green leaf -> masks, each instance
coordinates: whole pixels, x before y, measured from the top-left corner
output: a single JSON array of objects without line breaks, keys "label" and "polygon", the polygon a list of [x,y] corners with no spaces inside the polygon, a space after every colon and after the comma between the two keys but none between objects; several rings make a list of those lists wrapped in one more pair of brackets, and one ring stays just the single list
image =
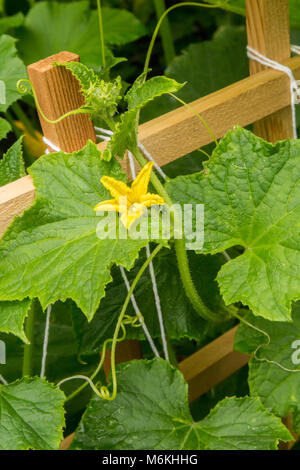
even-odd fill
[{"label": "green leaf", "polygon": [[181,89],[184,85],[179,83],[172,79],[162,76],[158,76],[150,79],[145,82],[141,82],[141,76],[137,79],[125,97],[127,100],[129,110],[121,115],[120,121],[117,125],[113,135],[111,139],[108,143],[107,147],[104,153],[104,158],[108,160],[114,156],[117,156],[123,158],[126,151],[135,149],[137,144],[136,139],[136,118],[141,108],[154,99],[167,93],[174,93]]},{"label": "green leaf", "polygon": [[[82,62],[89,66],[98,68],[101,63],[99,25],[96,10],[92,10],[88,1],[80,1],[65,3],[48,1],[36,3],[26,17],[24,28],[21,28],[18,34],[19,40],[18,47],[21,55],[27,65],[51,55],[58,53],[64,50],[79,54]],[[122,45],[142,37],[146,32],[145,28],[140,21],[136,19],[132,13],[123,10],[108,8],[102,8],[105,44],[110,45]]]},{"label": "green leaf", "polygon": [[[249,364],[249,377],[248,379],[251,395],[259,397],[266,408],[270,409],[274,413],[279,416],[287,418],[290,413],[292,417],[293,430],[299,433],[300,429],[300,363],[299,359],[300,341],[300,304],[298,301],[293,307],[293,323],[279,322],[272,322],[249,315],[246,318],[250,323],[264,331],[270,336],[270,344],[259,349],[256,356],[252,358]],[[259,346],[267,343],[267,337],[242,323],[241,323],[235,337],[235,349],[250,354],[254,352]],[[295,372],[285,371],[277,365],[261,360],[274,361],[286,368],[299,371]]]},{"label": "green leaf", "polygon": [[138,78],[126,95],[126,98],[128,102],[128,106],[130,110],[134,109],[137,110],[143,107],[148,103],[161,95],[171,93],[175,93],[181,89],[185,85],[179,83],[173,79],[163,76],[155,76],[144,82],[140,84],[140,78]]},{"label": "green leaf", "polygon": [[6,301],[0,302],[0,331],[7,333],[12,333],[17,336],[23,341],[27,343],[28,341],[24,332],[24,322],[29,310],[32,302],[28,299],[20,302],[18,301]]},{"label": "green leaf", "polygon": [[90,403],[77,430],[73,449],[125,450],[156,449],[163,450],[233,450],[276,449],[277,439],[290,440],[290,434],[278,419],[265,410],[257,399],[247,397],[239,399],[235,398],[228,398],[218,404],[206,418],[199,422],[193,422],[188,405],[187,385],[179,371],[172,368],[169,363],[160,359],[149,361],[133,361],[118,367],[118,393],[116,399],[110,402],[95,398]]},{"label": "green leaf", "polygon": [[300,140],[288,140],[279,142],[274,146],[243,129],[238,128],[227,133],[213,152],[209,161],[204,163],[205,171],[191,175],[177,178],[167,184],[167,189],[173,200],[182,203],[205,204],[205,239],[203,251],[213,253],[220,252],[230,247],[240,246],[246,251],[222,267],[217,278],[221,292],[227,305],[239,301],[250,307],[254,314],[271,320],[282,321],[290,321],[291,300],[300,299],[300,267],[299,194],[300,163],[299,158]]},{"label": "green leaf", "polygon": [[81,109],[86,109],[92,117],[99,117],[104,119],[108,116],[111,117],[117,112],[117,105],[122,97],[121,95],[122,85],[121,76],[109,82],[99,78],[97,74],[92,69],[88,69],[85,65],[77,62],[69,62],[67,63],[55,63],[56,66],[63,66],[72,72],[79,82],[81,91],[84,97],[84,103],[81,107]]},{"label": "green leaf", "polygon": [[[246,16],[245,0],[207,0],[207,2],[211,4],[216,5],[225,10],[244,16]],[[290,24],[291,28],[300,28],[300,0],[289,0]]]},{"label": "green leaf", "polygon": [[119,164],[114,160],[109,163],[103,162],[95,144],[90,141],[84,149],[69,155],[61,152],[40,158],[29,170],[36,188],[36,200],[33,206],[13,222],[1,241],[0,248],[1,257],[0,276],[0,300],[22,300],[27,297],[31,298],[38,297],[44,309],[57,300],[73,299],[90,320],[92,318],[104,293],[105,285],[111,281],[110,269],[113,264],[122,265],[130,269],[138,255],[139,249],[147,244],[147,240],[114,238],[99,239],[96,233],[97,225],[100,220],[93,208],[99,202],[111,197],[99,180],[104,174],[124,181],[125,177]]},{"label": "green leaf", "polygon": [[18,179],[26,175],[25,171],[22,152],[22,136],[7,152],[0,161],[0,187]]},{"label": "green leaf", "polygon": [[[190,102],[207,95],[249,76],[249,68],[247,56],[245,51],[247,43],[245,28],[241,26],[221,26],[216,32],[211,40],[205,41],[199,43],[191,44],[179,55],[175,58],[167,68],[165,74],[169,77],[181,83],[186,82],[186,84],[176,95],[186,102]],[[182,105],[169,96],[164,96],[151,103],[144,108],[141,113],[142,120],[146,121],[165,113]],[[199,120],[199,132],[201,132],[202,126]]]},{"label": "green leaf", "polygon": [[[0,302],[0,332],[12,333],[18,336],[25,342],[27,342],[23,327],[25,319],[29,310],[31,302],[27,299],[20,302],[16,301],[12,302]],[[0,162],[0,187],[13,181],[25,175],[25,171],[22,153],[22,136],[8,151]],[[10,124],[0,117],[0,139],[6,136],[7,132],[11,129]]]},{"label": "green leaf", "polygon": [[18,80],[27,76],[26,69],[23,63],[17,55],[17,51],[15,45],[16,39],[6,35],[2,35],[0,38],[0,60],[1,64],[0,75],[0,81],[4,82],[5,88],[5,103],[0,102],[0,112],[5,112],[11,104],[20,98],[20,95],[17,90],[17,84]]},{"label": "green leaf", "polygon": [[26,450],[30,449],[39,450],[57,450],[63,436],[62,431],[64,424],[64,412],[63,405],[65,397],[63,393],[59,389],[48,383],[44,379],[36,378],[26,378],[6,386],[0,385],[0,402],[1,410],[0,433],[0,449],[5,450]]},{"label": "green leaf", "polygon": [[[77,344],[73,332],[71,313],[71,307],[74,302],[68,301],[65,303],[57,302],[52,306],[49,331],[47,352],[46,371],[46,377],[48,381],[56,383],[64,378],[76,375],[83,375],[90,376],[97,366],[99,359],[99,354],[88,358],[87,362],[83,363],[78,361]],[[0,372],[8,382],[16,381],[22,374],[22,367],[24,347],[24,343],[18,338],[10,334],[0,333],[0,340],[4,341],[6,348],[6,364],[0,365]],[[45,331],[46,313],[41,310],[37,301],[35,304],[35,313],[34,334],[32,350],[32,376],[40,376],[43,353],[43,347]],[[68,403],[67,407],[68,415],[76,413],[81,410],[83,411],[87,403],[91,397],[91,389],[86,387],[85,392],[80,394],[74,399]],[[82,384],[82,380],[72,380],[63,384],[62,388],[68,395]]]},{"label": "green leaf", "polygon": [[[164,249],[154,258],[153,263],[162,310],[167,337],[176,340],[189,339],[203,342],[213,338],[223,332],[223,328],[228,328],[228,324],[220,326],[215,331],[210,324],[201,319],[191,306],[179,281],[179,275],[175,252],[169,249]],[[112,337],[121,308],[127,293],[127,289],[118,267],[112,271],[114,281],[106,288],[106,295],[90,324],[76,308],[73,314],[73,319],[80,346],[79,350],[81,354],[89,354],[100,351],[104,342],[107,338]],[[191,252],[189,258],[193,278],[200,293],[207,306],[217,312],[221,299],[215,278],[222,264],[222,255],[208,256],[202,256]],[[146,270],[136,288],[134,294],[138,307],[153,338],[160,338],[161,334],[155,304],[151,279],[148,269]],[[143,249],[133,269],[126,274],[130,285],[145,260],[145,253]],[[146,340],[142,328],[127,328],[127,338]],[[127,310],[128,315],[136,315],[131,303]]]},{"label": "green leaf", "polygon": [[0,34],[4,33],[11,28],[15,28],[19,27],[23,24],[24,20],[24,15],[20,12],[14,15],[1,18],[0,19]]},{"label": "green leaf", "polygon": [[0,117],[0,140],[4,139],[10,131],[11,130],[11,126],[8,121]]}]

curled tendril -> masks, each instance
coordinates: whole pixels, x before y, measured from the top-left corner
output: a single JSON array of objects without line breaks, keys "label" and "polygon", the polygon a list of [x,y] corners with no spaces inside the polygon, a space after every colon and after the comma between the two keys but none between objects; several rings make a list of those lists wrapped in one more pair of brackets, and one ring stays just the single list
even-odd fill
[{"label": "curled tendril", "polygon": [[21,94],[27,94],[32,92],[33,88],[33,86],[29,79],[20,79],[17,83],[17,91]]},{"label": "curled tendril", "polygon": [[[69,380],[80,379],[85,381],[85,384],[78,388],[73,394],[69,395],[66,401],[68,401],[80,392],[84,388],[89,384],[91,388],[98,397],[104,400],[112,401],[115,397],[115,393],[110,394],[110,392],[107,386],[103,385],[99,387],[96,386],[93,381],[94,377],[98,374],[102,367],[106,357],[107,345],[113,342],[113,338],[108,338],[104,343],[102,349],[100,362],[96,370],[91,377],[89,377],[82,375],[77,375],[61,380],[57,385],[58,387]],[[141,314],[135,315],[137,316],[124,315],[123,320],[120,326],[122,333],[122,335],[116,339],[116,343],[122,342],[126,337],[126,326],[131,326],[136,328],[141,326],[141,322],[140,322],[143,317]],[[112,364],[112,376],[115,367]]]},{"label": "curled tendril", "polygon": [[[126,315],[126,310],[133,294],[135,288],[141,277],[151,262],[163,247],[163,244],[158,244],[144,263],[137,274],[130,287],[120,313],[112,339],[108,339],[104,342],[101,355],[101,359],[96,369],[90,378],[85,376],[74,376],[64,379],[57,384],[58,386],[67,381],[77,378],[85,380],[87,382],[84,384],[67,397],[66,401],[68,401],[75,396],[89,383],[92,389],[99,398],[111,401],[115,399],[117,394],[116,362],[116,347],[117,343],[124,340],[126,336],[126,324],[135,327],[139,326],[136,321],[139,321],[141,326],[144,320],[142,315],[140,314],[133,316]],[[97,376],[103,365],[105,359],[107,346],[110,342],[112,343],[111,348],[111,366],[112,388],[112,392],[111,394],[106,386],[101,386],[100,389],[96,387],[92,380]],[[120,329],[122,333],[121,337],[119,337]]]},{"label": "curled tendril", "polygon": [[270,345],[271,341],[271,337],[270,336],[267,332],[256,326],[252,324],[236,313],[234,315],[242,322],[253,329],[262,334],[267,338],[266,342],[261,344],[257,347],[253,353],[253,357],[258,361],[261,362],[265,362],[269,364],[272,364],[285,371],[291,373],[300,373],[300,369],[291,369],[287,368],[278,362],[276,361],[270,360],[264,357],[258,357],[257,353],[261,349],[266,347]]},{"label": "curled tendril", "polygon": [[32,93],[38,110],[40,114],[45,121],[50,124],[56,124],[68,117],[79,114],[89,114],[90,110],[83,107],[77,108],[79,109],[72,110],[66,113],[58,118],[54,120],[49,119],[45,114],[42,109],[39,102],[35,89],[31,81],[27,79],[20,79],[17,83],[16,87],[18,92],[22,94]]}]

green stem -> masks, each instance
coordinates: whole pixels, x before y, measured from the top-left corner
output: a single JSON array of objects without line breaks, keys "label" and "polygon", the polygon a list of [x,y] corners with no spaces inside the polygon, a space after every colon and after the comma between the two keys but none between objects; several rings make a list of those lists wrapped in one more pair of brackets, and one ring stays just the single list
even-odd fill
[{"label": "green stem", "polygon": [[25,345],[24,348],[23,362],[22,373],[23,377],[32,375],[32,362],[34,342],[34,334],[35,318],[35,314],[37,306],[36,304],[36,300],[33,300],[27,319],[26,324],[25,333],[30,343]]},{"label": "green stem", "polygon": [[146,57],[144,68],[145,76],[144,75],[144,80],[145,82],[146,78],[149,67],[150,60],[155,42],[161,26],[166,16],[172,11],[180,7],[192,6],[208,8],[216,8],[219,6],[215,5],[210,5],[202,3],[190,2],[182,2],[177,4],[176,4],[164,11],[157,24],[150,42]]},{"label": "green stem", "polygon": [[[175,56],[175,49],[171,30],[170,25],[168,18],[166,18],[161,26],[161,31],[160,31],[162,42],[164,53],[166,65],[169,65]],[[157,18],[159,20],[166,10],[165,0],[154,0],[154,4],[156,12]]]},{"label": "green stem", "polygon": [[101,50],[101,59],[103,68],[105,68],[106,64],[105,53],[104,36],[103,25],[102,11],[101,4],[101,0],[97,0],[98,19],[99,23],[100,38]]},{"label": "green stem", "polygon": [[178,265],[179,270],[182,282],[187,296],[195,310],[197,312],[201,315],[201,317],[208,321],[223,322],[226,318],[220,314],[212,312],[204,303],[198,293],[193,282],[190,271],[187,253],[184,239],[175,239],[174,242]]},{"label": "green stem", "polygon": [[[196,311],[200,316],[206,320],[211,320],[217,322],[222,322],[226,320],[231,313],[231,309],[227,309],[224,305],[221,309],[220,313],[216,313],[210,310],[203,302],[197,291],[191,276],[188,259],[184,238],[180,239],[174,239],[175,248],[179,270],[184,289],[188,298]],[[173,202],[162,184],[154,172],[151,172],[151,182],[157,191],[169,207],[172,206]],[[146,160],[138,149],[132,152],[141,167],[145,166]],[[171,211],[171,216],[174,223],[174,215]]]},{"label": "green stem", "polygon": [[158,253],[164,246],[159,244],[155,248],[150,255],[146,260],[132,283],[122,308],[117,324],[114,334],[111,352],[111,369],[113,388],[112,399],[116,398],[117,390],[117,384],[115,367],[116,357],[116,348],[117,340],[123,319],[125,314],[132,295],[137,284],[139,280],[150,263],[155,257]]}]

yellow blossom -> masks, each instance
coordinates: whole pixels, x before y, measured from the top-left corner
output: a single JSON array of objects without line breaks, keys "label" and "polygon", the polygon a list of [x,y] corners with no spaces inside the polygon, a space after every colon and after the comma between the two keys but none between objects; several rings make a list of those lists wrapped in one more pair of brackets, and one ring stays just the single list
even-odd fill
[{"label": "yellow blossom", "polygon": [[148,162],[143,168],[130,187],[123,182],[108,176],[102,176],[101,181],[105,188],[109,190],[114,199],[108,200],[101,202],[94,207],[95,211],[99,210],[104,211],[118,211],[121,215],[121,221],[128,230],[133,222],[139,218],[143,214],[147,207],[154,205],[160,205],[165,203],[162,197],[156,194],[149,193],[148,188],[153,162]]}]

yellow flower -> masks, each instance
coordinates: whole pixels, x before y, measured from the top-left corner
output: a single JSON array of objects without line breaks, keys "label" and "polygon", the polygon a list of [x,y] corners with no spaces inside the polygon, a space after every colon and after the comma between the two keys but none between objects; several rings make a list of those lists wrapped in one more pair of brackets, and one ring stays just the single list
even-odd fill
[{"label": "yellow flower", "polygon": [[95,211],[99,210],[104,211],[118,211],[121,215],[121,221],[128,230],[133,222],[139,218],[143,214],[147,207],[154,205],[160,205],[165,203],[162,197],[156,194],[147,193],[150,179],[150,174],[153,166],[153,162],[148,162],[143,168],[130,187],[123,182],[111,177],[104,176],[100,179],[105,188],[109,190],[114,199],[101,202],[94,207]]}]

